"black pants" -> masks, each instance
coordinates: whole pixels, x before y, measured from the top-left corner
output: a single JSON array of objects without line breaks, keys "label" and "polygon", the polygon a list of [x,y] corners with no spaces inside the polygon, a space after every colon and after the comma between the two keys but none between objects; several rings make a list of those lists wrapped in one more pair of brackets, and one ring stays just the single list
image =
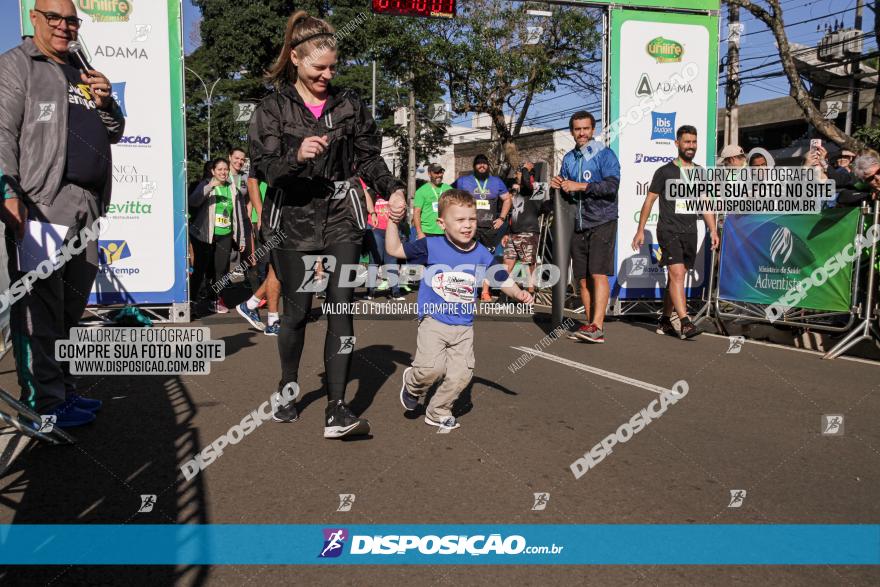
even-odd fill
[{"label": "black pants", "polygon": [[219,281],[228,272],[232,242],[232,234],[220,236],[214,235],[213,243],[206,243],[193,238],[192,243],[194,254],[194,264],[193,273],[190,280],[190,298],[193,302],[198,300],[199,291],[203,282],[207,280],[206,286],[208,299],[213,302],[218,299],[219,291],[214,291],[213,285]]},{"label": "black pants", "polygon": [[[70,362],[56,360],[55,341],[68,339],[70,329],[77,326],[83,314],[98,271],[98,242],[90,240],[84,250],[44,278],[33,281],[31,290],[10,305],[10,327],[18,380],[21,390],[21,400],[39,413],[47,413],[63,403],[68,395],[76,393],[76,379],[70,372]],[[64,245],[69,246],[74,235],[79,234],[82,228],[93,225],[99,214],[98,198],[92,193],[72,184],[65,184],[61,188],[53,206],[28,204],[28,218],[71,226]],[[15,284],[25,276],[18,266],[18,244],[13,236],[7,231],[6,240],[10,284]],[[13,297],[12,291],[25,292],[13,287],[8,296]],[[111,282],[106,278],[102,280],[108,287]],[[83,241],[80,237],[78,244],[82,247]]]},{"label": "black pants", "polygon": [[[298,382],[298,371],[305,340],[305,332],[310,313],[314,293],[309,286],[314,278],[316,257],[333,257],[335,262],[323,263],[328,277],[326,304],[350,304],[353,300],[354,288],[339,286],[343,265],[352,265],[359,262],[361,244],[342,243],[328,246],[324,250],[315,252],[300,252],[287,249],[273,249],[271,261],[282,286],[283,308],[278,344],[282,373],[279,388],[290,382]],[[353,320],[351,314],[329,313],[324,348],[324,364],[327,378],[328,400],[333,401],[343,399],[348,378],[353,348]]]}]

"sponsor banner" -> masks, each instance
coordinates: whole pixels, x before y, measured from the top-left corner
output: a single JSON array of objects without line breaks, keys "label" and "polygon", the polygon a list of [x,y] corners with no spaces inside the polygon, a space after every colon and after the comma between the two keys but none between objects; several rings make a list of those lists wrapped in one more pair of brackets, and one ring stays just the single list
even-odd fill
[{"label": "sponsor banner", "polygon": [[[767,305],[773,304],[799,283],[812,275],[815,269],[825,267],[828,278],[821,286],[810,288],[796,307],[818,310],[849,312],[851,303],[852,263],[838,263],[835,255],[853,244],[858,228],[859,209],[834,208],[825,210],[820,214],[798,215],[732,215],[725,219],[719,275],[719,295],[721,299]],[[828,267],[831,263],[840,267]]]},{"label": "sponsor banner", "polygon": [[[704,15],[644,12],[616,9],[611,11],[610,121],[627,117],[629,125],[612,140],[611,146],[621,163],[617,258],[617,274],[612,286],[613,296],[622,299],[659,299],[666,284],[666,270],[657,263],[661,252],[657,251],[656,231],[659,205],[655,203],[646,227],[645,244],[639,252],[633,252],[630,245],[639,223],[640,211],[654,172],[660,167],[676,158],[675,135],[677,127],[688,124],[698,128],[698,149],[695,162],[704,166],[714,162],[717,67],[717,17]],[[705,227],[701,218],[698,224],[700,248],[695,266],[686,283],[688,297],[701,296],[707,270],[707,247],[704,243]],[[633,120],[632,112],[644,113],[638,120]],[[696,71],[696,77],[688,75],[687,71]]]},{"label": "sponsor banner", "polygon": [[[83,19],[79,37],[91,58],[91,64],[110,79],[114,97],[121,107],[126,120],[125,135],[112,149],[112,200],[107,215],[109,227],[101,236],[101,264],[89,303],[94,305],[118,303],[163,304],[187,301],[186,179],[182,170],[185,155],[181,58],[180,0],[74,0],[79,17]],[[34,0],[21,0],[23,22]]]},{"label": "sponsor banner", "polygon": [[677,525],[653,524],[571,525],[258,525],[128,524],[124,525],[16,524],[0,526],[0,564],[33,565],[122,565],[289,564],[302,565],[331,564],[430,564],[504,565],[541,564],[680,565],[684,564],[753,565],[763,564],[832,565],[872,565],[880,563],[880,524],[757,524]]}]

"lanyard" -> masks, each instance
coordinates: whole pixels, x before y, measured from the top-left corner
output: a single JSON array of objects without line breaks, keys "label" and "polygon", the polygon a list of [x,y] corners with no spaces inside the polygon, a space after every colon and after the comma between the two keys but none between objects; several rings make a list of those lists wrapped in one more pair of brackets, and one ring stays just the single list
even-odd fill
[{"label": "lanyard", "polygon": [[488,182],[488,176],[483,185],[480,185],[479,181],[475,175],[474,180],[479,190],[480,196],[481,194],[481,199],[486,199],[484,195],[488,194],[487,186]]},{"label": "lanyard", "polygon": [[434,185],[433,184],[429,184],[436,198],[440,199],[439,198],[442,194],[443,193],[442,190],[438,192]]}]

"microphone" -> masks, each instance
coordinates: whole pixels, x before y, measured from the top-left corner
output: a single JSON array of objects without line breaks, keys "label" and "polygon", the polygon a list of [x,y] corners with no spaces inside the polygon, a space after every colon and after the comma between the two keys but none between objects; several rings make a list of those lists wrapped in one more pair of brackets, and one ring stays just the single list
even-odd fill
[{"label": "microphone", "polygon": [[83,51],[83,47],[81,43],[77,41],[70,41],[68,44],[68,52],[72,59],[77,62],[80,70],[84,73],[93,69],[89,63]]}]

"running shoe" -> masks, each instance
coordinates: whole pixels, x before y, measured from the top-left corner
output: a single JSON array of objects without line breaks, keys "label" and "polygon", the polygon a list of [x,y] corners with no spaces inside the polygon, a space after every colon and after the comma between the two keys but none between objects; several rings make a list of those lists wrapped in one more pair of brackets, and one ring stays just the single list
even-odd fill
[{"label": "running shoe", "polygon": [[442,421],[437,421],[426,415],[424,420],[426,424],[449,430],[453,430],[460,427],[459,422],[453,416],[449,416],[442,419]]},{"label": "running shoe", "polygon": [[585,340],[584,336],[587,336],[590,331],[590,327],[594,325],[581,324],[577,328],[573,328],[569,333],[567,337],[573,340]]},{"label": "running shoe", "polygon": [[591,324],[587,326],[579,328],[576,334],[579,340],[592,343],[605,343],[604,330],[600,328],[595,324]]},{"label": "running shoe", "polygon": [[396,292],[398,293],[392,293],[391,296],[391,300],[396,301],[406,301],[406,297],[400,292]]},{"label": "running shoe", "polygon": [[272,417],[274,421],[282,423],[288,423],[296,421],[298,418],[298,413],[295,407],[295,401],[299,394],[299,389],[297,386],[294,391],[294,397],[286,404],[282,404],[282,398],[279,391],[276,395],[276,401],[278,402],[278,406],[273,413]]},{"label": "running shoe", "polygon": [[400,393],[400,401],[406,411],[413,411],[418,407],[419,401],[419,397],[412,394],[407,390],[405,381],[407,373],[411,371],[413,367],[407,367],[403,373],[403,381]]},{"label": "running shoe", "polygon": [[229,312],[229,309],[225,305],[222,299],[218,299],[217,301],[211,302],[210,309],[211,313],[221,314],[225,314]]},{"label": "running shoe", "polygon": [[66,402],[72,404],[74,408],[75,408],[91,412],[97,412],[102,408],[103,402],[96,399],[87,398],[75,393],[67,396]]},{"label": "running shoe", "polygon": [[675,329],[669,316],[661,316],[658,322],[658,325],[656,329],[656,333],[675,337],[679,336]]},{"label": "running shoe", "polygon": [[367,420],[356,417],[342,400],[337,400],[328,404],[325,414],[324,438],[340,438],[348,436],[363,435],[370,433],[370,425]]},{"label": "running shoe", "polygon": [[681,327],[681,331],[680,336],[681,340],[691,339],[697,336],[702,332],[694,323],[689,320],[682,322]]},{"label": "running shoe", "polygon": [[265,327],[263,331],[264,334],[270,336],[278,336],[280,329],[280,320],[274,323]]},{"label": "running shoe", "polygon": [[247,303],[244,302],[236,306],[237,312],[252,326],[258,330],[263,331],[267,327],[261,322],[259,314],[256,310],[252,310],[247,307]]},{"label": "running shoe", "polygon": [[573,340],[579,340],[577,334],[580,328],[584,326],[576,321],[573,326],[566,332],[566,338]]},{"label": "running shoe", "polygon": [[383,280],[376,288],[377,293],[378,292],[385,291],[389,289],[390,289],[390,285],[388,281],[387,280]]}]

